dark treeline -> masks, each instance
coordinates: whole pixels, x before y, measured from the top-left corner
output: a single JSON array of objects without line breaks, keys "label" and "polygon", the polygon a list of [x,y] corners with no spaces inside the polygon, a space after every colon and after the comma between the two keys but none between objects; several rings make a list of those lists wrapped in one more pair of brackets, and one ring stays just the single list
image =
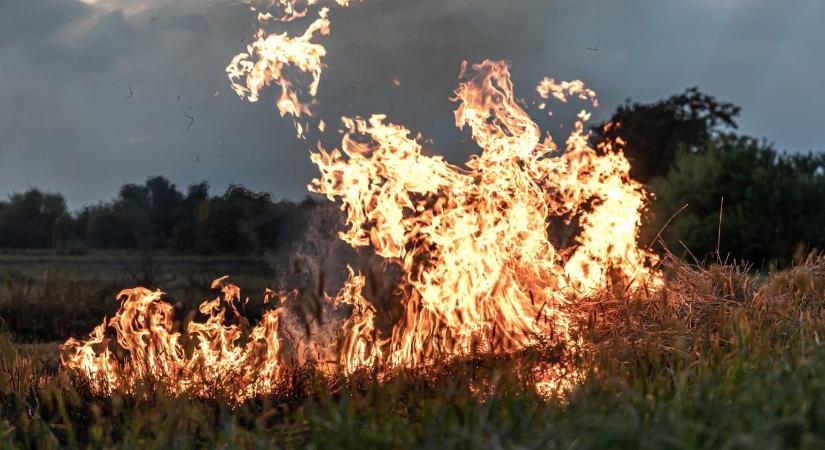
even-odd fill
[{"label": "dark treeline", "polygon": [[44,193],[36,189],[13,195],[6,201],[0,203],[0,248],[25,249],[49,249],[71,252],[89,249],[149,250],[207,253],[245,253],[280,250],[286,247],[305,225],[306,215],[317,204],[310,199],[297,203],[286,201],[274,202],[268,194],[254,192],[239,186],[231,186],[224,195],[212,196],[206,183],[193,185],[184,193],[163,177],[152,177],[144,185],[128,184],[122,187],[117,198],[112,201],[88,207],[73,215],[68,212],[64,198],[58,194]]},{"label": "dark treeline", "polygon": [[[656,248],[703,260],[729,257],[747,260],[762,268],[775,262],[784,263],[813,249],[825,250],[825,153],[791,154],[778,152],[769,143],[735,133],[740,108],[693,89],[651,104],[626,102],[611,116],[612,127],[594,127],[593,141],[621,138],[632,167],[631,176],[644,183],[653,195],[643,221],[640,245],[656,241]],[[85,208],[77,214],[69,214],[62,196],[33,190],[0,201],[0,248],[74,250],[95,249],[128,249],[210,253],[244,253],[283,250],[303,229],[309,213],[317,204],[309,199],[301,203],[275,202],[267,194],[255,193],[238,186],[230,187],[224,195],[211,196],[206,183],[190,186],[184,194],[163,177],[153,177],[143,185],[125,184],[114,201]]]}]

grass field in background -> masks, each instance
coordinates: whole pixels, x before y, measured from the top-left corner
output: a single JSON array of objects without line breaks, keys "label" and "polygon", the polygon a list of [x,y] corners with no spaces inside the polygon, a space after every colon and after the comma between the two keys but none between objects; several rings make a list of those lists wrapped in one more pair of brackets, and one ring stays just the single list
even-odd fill
[{"label": "grass field in background", "polygon": [[202,301],[215,295],[210,288],[212,280],[227,275],[244,290],[243,295],[261,299],[265,288],[272,287],[278,276],[275,261],[267,257],[221,256],[196,256],[151,253],[97,252],[74,256],[55,255],[45,252],[19,252],[15,253],[0,253],[0,331],[5,331],[24,341],[63,341],[69,336],[84,336],[106,316],[110,316],[117,310],[118,302],[115,297],[122,289],[141,286],[153,289],[162,289],[174,302],[179,302],[182,309],[193,309]]}]

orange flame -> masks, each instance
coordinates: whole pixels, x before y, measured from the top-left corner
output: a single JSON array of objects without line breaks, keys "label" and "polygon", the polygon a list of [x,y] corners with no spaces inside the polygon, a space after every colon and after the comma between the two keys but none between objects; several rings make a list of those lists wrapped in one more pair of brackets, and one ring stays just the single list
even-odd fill
[{"label": "orange flame", "polygon": [[[366,119],[343,119],[347,130],[340,150],[321,151],[310,156],[322,174],[309,188],[341,202],[350,228],[340,237],[354,247],[371,245],[379,255],[397,262],[405,272],[403,287],[406,315],[386,342],[373,348],[374,354],[359,355],[355,360],[371,360],[382,357],[391,365],[418,365],[438,355],[460,355],[480,346],[509,352],[536,343],[538,338],[552,334],[562,341],[568,339],[568,320],[559,310],[564,303],[617,282],[634,285],[656,278],[649,268],[654,258],[636,245],[640,214],[646,198],[641,186],[628,178],[629,165],[621,152],[607,147],[599,151],[588,146],[584,123],[589,116],[583,110],[561,156],[550,139],[540,143],[541,130],[516,103],[507,63],[488,61],[461,70],[463,80],[454,94],[459,106],[455,114],[457,127],[468,126],[482,153],[469,159],[466,171],[439,158],[422,155],[421,146],[403,126],[388,124],[382,114]],[[547,234],[550,218],[576,216],[581,230],[572,253],[565,255],[553,246]],[[555,97],[571,92],[596,101],[579,81],[556,91]]]},{"label": "orange flame", "polygon": [[[320,149],[311,155],[321,174],[308,188],[340,203],[348,226],[339,236],[353,247],[372,246],[377,254],[398,265],[404,274],[400,287],[404,315],[385,337],[374,323],[378,312],[362,293],[366,279],[350,269],[349,279],[337,297],[326,299],[334,309],[344,305],[353,312],[340,324],[333,362],[318,364],[322,372],[348,374],[361,367],[416,367],[438,358],[464,355],[476,351],[514,352],[547,339],[574,347],[564,306],[609,286],[659,285],[654,256],[638,246],[636,241],[646,195],[641,185],[629,178],[629,164],[617,144],[591,147],[585,125],[591,114],[582,109],[561,151],[518,104],[506,62],[487,61],[471,66],[463,64],[454,99],[458,104],[454,119],[458,128],[467,128],[481,150],[461,167],[422,153],[421,143],[403,126],[389,123],[384,115],[343,119],[345,132],[339,149]],[[293,343],[296,349],[284,349],[278,326],[285,309],[269,310],[259,324],[251,328],[235,306],[241,295],[238,288],[220,279],[213,287],[222,288],[223,296],[200,305],[207,322],[189,322],[184,335],[173,332],[172,306],[162,301],[162,293],[138,289],[121,292],[121,308],[112,319],[95,328],[86,342],[70,339],[64,345],[63,365],[88,379],[98,392],[133,391],[142,379],[164,380],[170,392],[209,396],[213,387],[222,386],[238,402],[276,387],[288,365],[285,353],[301,356],[292,362],[322,361],[321,355],[304,356],[307,342]],[[258,40],[234,59],[226,71],[239,96],[255,102],[261,90],[272,81],[281,87],[278,111],[294,116],[300,137],[306,129],[296,119],[311,115],[323,65],[324,47],[311,42],[315,32],[329,33],[326,7],[301,37],[258,34]],[[546,77],[536,88],[539,97],[566,102],[571,95],[597,105],[596,94],[580,81],[558,82]],[[296,84],[284,74],[288,65],[312,75],[308,103],[300,100]],[[554,244],[553,235],[562,224],[576,231],[571,245]],[[125,355],[114,355],[106,336],[107,327],[113,329]],[[300,16],[294,0],[279,0],[289,20]],[[562,382],[549,374],[536,388],[545,391]]]},{"label": "orange flame", "polygon": [[[293,38],[283,34],[272,34],[267,36],[263,30],[258,30],[257,39],[247,47],[247,53],[238,54],[226,69],[233,89],[239,96],[253,102],[257,101],[260,90],[272,81],[281,87],[281,93],[276,105],[282,117],[288,114],[294,117],[298,137],[304,137],[304,126],[297,120],[303,116],[311,116],[323,66],[321,60],[326,54],[325,47],[311,42],[316,32],[324,35],[329,34],[329,21],[326,16],[328,11],[325,7],[319,14],[319,18],[312,23],[303,35]],[[305,93],[314,98],[310,100],[302,100],[300,88],[283,73],[286,66],[291,66],[311,75],[312,80]],[[251,61],[253,55],[257,57],[257,61]]]},{"label": "orange flame", "polygon": [[[95,328],[87,342],[70,339],[63,344],[62,364],[85,375],[94,391],[100,394],[110,394],[116,391],[133,392],[141,381],[156,381],[162,383],[170,394],[189,393],[196,396],[206,397],[215,393],[210,389],[220,388],[239,401],[269,390],[278,383],[280,368],[280,342],[277,335],[281,310],[268,311],[259,324],[247,332],[248,325],[235,306],[240,298],[240,290],[235,286],[224,282],[223,278],[215,281],[212,288],[221,288],[223,295],[201,305],[200,311],[209,316],[205,323],[192,322],[188,325],[186,334],[192,347],[188,352],[181,341],[181,334],[173,332],[173,306],[162,300],[163,292],[139,288],[123,291],[117,296],[122,300],[120,308],[114,317]],[[117,343],[127,356],[123,359],[111,351],[106,333],[107,326],[115,332]],[[227,314],[239,323],[229,324]],[[240,343],[242,336],[246,341],[245,346]]]},{"label": "orange flame", "polygon": [[[325,36],[330,34],[329,8],[323,6],[318,13],[318,18],[311,23],[302,35],[294,37],[285,34],[268,33],[260,27],[255,35],[256,40],[247,46],[247,51],[236,55],[226,68],[231,86],[238,96],[251,102],[258,102],[260,90],[273,83],[281,87],[281,94],[276,102],[276,106],[281,116],[292,115],[298,138],[304,138],[310,123],[298,121],[303,117],[312,117],[319,83],[322,72],[325,67],[322,60],[327,54],[324,46],[313,41],[317,34]],[[259,12],[257,17],[259,22],[274,20],[285,22],[306,17],[309,7],[317,4],[319,0],[272,0],[270,6],[280,11],[277,16],[269,12]],[[287,68],[308,74],[312,81],[306,86],[284,73]],[[351,0],[334,0],[341,7],[348,7]]]}]

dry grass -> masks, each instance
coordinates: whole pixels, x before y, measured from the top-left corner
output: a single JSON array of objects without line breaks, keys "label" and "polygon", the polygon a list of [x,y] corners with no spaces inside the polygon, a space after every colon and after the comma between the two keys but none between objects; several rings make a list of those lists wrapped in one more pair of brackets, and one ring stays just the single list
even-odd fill
[{"label": "dry grass", "polygon": [[13,334],[16,340],[26,342],[63,341],[69,336],[83,337],[106,316],[110,316],[117,308],[116,294],[125,287],[142,286],[152,289],[163,289],[172,303],[182,311],[194,310],[201,301],[214,297],[215,293],[209,288],[211,281],[224,275],[233,274],[233,280],[246,289],[244,293],[252,297],[250,314],[259,313],[262,294],[276,276],[276,268],[263,259],[247,257],[209,257],[137,253],[101,252],[77,256],[57,256],[39,252],[0,254],[0,330]]},{"label": "dry grass", "polygon": [[[169,448],[755,448],[825,448],[825,363],[825,257],[812,255],[793,268],[764,277],[750,274],[745,267],[716,265],[698,268],[672,258],[666,261],[667,289],[605,292],[576,305],[577,331],[587,345],[577,354],[546,346],[507,356],[481,355],[437,364],[418,371],[399,371],[379,384],[374,373],[362,372],[348,379],[326,380],[307,370],[296,372],[293,383],[281,392],[232,408],[219,401],[164,397],[150,386],[141,396],[97,398],[57,369],[53,346],[16,344],[8,338],[0,339],[0,448],[114,447]],[[543,399],[533,391],[530,366],[569,364],[585,371],[585,379],[560,402]]]}]

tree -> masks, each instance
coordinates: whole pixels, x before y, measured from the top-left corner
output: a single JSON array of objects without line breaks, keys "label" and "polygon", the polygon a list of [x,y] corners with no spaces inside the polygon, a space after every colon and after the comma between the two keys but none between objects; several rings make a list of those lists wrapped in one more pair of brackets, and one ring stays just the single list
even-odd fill
[{"label": "tree", "polygon": [[183,196],[171,182],[163,177],[158,176],[147,179],[146,188],[148,194],[148,201],[147,214],[149,222],[150,246],[154,248],[162,248],[175,247],[174,237],[176,225],[184,220],[191,211],[186,210],[183,200]]},{"label": "tree", "polygon": [[261,241],[258,228],[265,222],[265,218],[269,208],[272,204],[270,196],[264,193],[255,193],[241,186],[233,185],[228,188],[224,196],[212,199],[209,203],[209,212],[204,225],[205,231],[202,235],[201,250],[234,253],[252,252],[261,250]]},{"label": "tree", "polygon": [[[665,244],[676,253],[683,253],[682,243],[699,258],[715,255],[718,240],[722,259],[727,255],[759,264],[776,261],[787,262],[799,251],[812,248],[825,249],[825,236],[822,232],[822,225],[825,221],[825,155],[779,155],[770,144],[748,137],[722,133],[704,144],[704,153],[681,150],[667,176],[655,178],[649,184],[656,197],[650,205],[652,220],[644,227],[642,242],[648,243],[682,205],[689,204],[686,209],[674,217],[661,234]],[[722,207],[721,239],[718,239],[720,207]]]},{"label": "tree", "polygon": [[206,222],[209,212],[209,185],[205,182],[189,186],[186,197],[182,200],[181,213],[178,221],[174,227],[172,242],[172,247],[178,250],[193,250],[199,248],[199,242],[204,231],[204,223]]},{"label": "tree", "polygon": [[50,248],[75,251],[84,247],[106,249],[195,251],[203,253],[218,253],[281,252],[287,250],[304,230],[308,214],[317,204],[310,199],[297,203],[286,201],[274,203],[269,194],[253,192],[241,186],[232,185],[223,196],[210,197],[208,183],[191,185],[185,195],[170,181],[162,177],[151,177],[143,184],[129,184],[122,186],[117,197],[109,202],[86,207],[75,218],[67,213],[64,198],[51,194],[43,194],[36,190],[12,196],[8,202],[0,202],[0,248]]},{"label": "tree", "polygon": [[741,109],[730,103],[719,102],[712,96],[702,93],[696,88],[690,88],[683,93],[651,104],[633,103],[629,100],[619,107],[608,122],[594,128],[594,138],[597,142],[622,140],[625,144],[624,152],[631,163],[631,176],[638,181],[646,183],[655,176],[665,176],[676,157],[680,148],[685,148],[688,152],[703,153],[705,144],[724,127],[737,128],[735,120]]},{"label": "tree", "polygon": [[57,194],[44,193],[36,189],[32,189],[24,193],[11,195],[7,202],[0,203],[0,246],[10,248],[40,249],[47,248],[54,248],[58,240],[56,224],[60,221],[64,221],[68,216],[65,200],[61,195]]}]

